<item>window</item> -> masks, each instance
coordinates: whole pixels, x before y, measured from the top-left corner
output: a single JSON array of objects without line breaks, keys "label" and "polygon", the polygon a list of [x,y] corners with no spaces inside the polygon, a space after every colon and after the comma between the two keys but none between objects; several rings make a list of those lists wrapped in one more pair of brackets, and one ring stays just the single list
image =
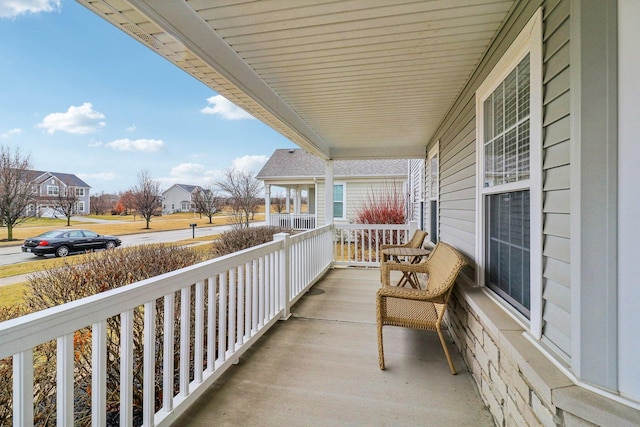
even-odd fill
[{"label": "window", "polygon": [[76,205],[76,210],[79,214],[80,213],[84,212],[84,202],[82,201],[78,201]]},{"label": "window", "polygon": [[84,197],[85,193],[85,189],[83,188],[77,188],[76,186],[75,191],[75,195],[78,197]]},{"label": "window", "polygon": [[536,13],[476,93],[477,132],[478,204],[478,281],[490,289],[511,307],[511,311],[525,321],[529,320],[533,332],[539,336],[541,293],[541,191],[541,86],[541,17]]},{"label": "window", "polygon": [[333,197],[334,200],[333,205],[333,217],[340,219],[345,219],[345,184],[334,184],[334,188]]},{"label": "window", "polygon": [[59,195],[59,187],[54,185],[47,185],[47,195],[50,196],[55,196]]}]

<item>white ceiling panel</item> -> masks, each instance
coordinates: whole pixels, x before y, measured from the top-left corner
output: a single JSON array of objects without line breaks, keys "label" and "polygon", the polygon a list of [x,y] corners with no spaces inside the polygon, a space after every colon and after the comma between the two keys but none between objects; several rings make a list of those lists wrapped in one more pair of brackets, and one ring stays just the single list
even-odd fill
[{"label": "white ceiling panel", "polygon": [[235,0],[192,0],[182,1],[148,0],[77,0],[82,4],[132,36],[309,151],[324,158],[342,159],[355,158],[423,157],[426,145],[461,91],[513,6],[514,0]]}]

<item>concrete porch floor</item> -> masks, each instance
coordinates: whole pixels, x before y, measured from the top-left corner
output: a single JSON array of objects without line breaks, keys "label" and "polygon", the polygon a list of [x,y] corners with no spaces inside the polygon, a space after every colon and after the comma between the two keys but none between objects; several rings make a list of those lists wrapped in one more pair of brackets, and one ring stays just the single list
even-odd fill
[{"label": "concrete porch floor", "polygon": [[458,375],[451,375],[436,333],[392,327],[384,327],[386,371],[381,371],[378,366],[375,314],[375,293],[379,285],[379,269],[338,268],[331,271],[305,296],[292,308],[293,315],[289,320],[280,322],[243,355],[239,363],[222,376],[174,425],[187,426],[354,426],[358,425],[377,426],[494,426],[492,419],[482,401],[470,373],[451,342],[449,346]]}]

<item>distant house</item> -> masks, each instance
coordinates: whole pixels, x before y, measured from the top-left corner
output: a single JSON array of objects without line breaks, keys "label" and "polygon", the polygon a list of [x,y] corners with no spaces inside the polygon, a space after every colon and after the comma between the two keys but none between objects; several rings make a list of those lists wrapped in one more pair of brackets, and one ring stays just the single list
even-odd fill
[{"label": "distant house", "polygon": [[[323,160],[301,149],[277,149],[257,175],[257,179],[263,181],[265,186],[265,220],[268,225],[289,226],[298,229],[309,229],[325,224],[325,164]],[[404,195],[408,172],[408,161],[399,159],[375,160],[335,160],[334,165],[334,185],[333,222],[349,222],[353,220],[358,210],[372,194],[379,194],[385,191],[399,192]],[[284,198],[284,209],[279,213],[274,213],[271,204],[278,198]]]},{"label": "distant house", "polygon": [[182,212],[193,212],[195,209],[195,202],[194,198],[198,191],[205,191],[201,186],[181,184],[175,184],[162,193],[163,204],[162,205],[162,214],[168,214]]},{"label": "distant house", "polygon": [[31,177],[32,187],[32,191],[34,195],[34,203],[27,206],[27,215],[32,216],[42,216],[46,217],[63,216],[56,208],[57,202],[61,197],[65,197],[72,192],[77,199],[75,215],[86,215],[90,213],[90,186],[85,182],[73,174],[55,172],[31,170],[29,173]]}]

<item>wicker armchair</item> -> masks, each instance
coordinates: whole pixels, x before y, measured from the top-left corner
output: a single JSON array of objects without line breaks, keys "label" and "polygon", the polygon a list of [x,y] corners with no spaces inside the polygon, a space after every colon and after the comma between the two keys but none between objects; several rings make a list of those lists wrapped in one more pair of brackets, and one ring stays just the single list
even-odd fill
[{"label": "wicker armchair", "polygon": [[[380,245],[380,250],[381,252],[385,249],[401,247],[416,248],[420,248],[422,245],[428,233],[424,231],[417,229],[414,233],[411,239],[407,243],[399,245],[385,244]],[[383,262],[389,261],[383,254]]]},{"label": "wicker armchair", "polygon": [[[456,250],[446,243],[439,242],[426,260],[416,264],[397,263],[391,262],[383,264],[383,285],[377,292],[377,327],[379,358],[380,369],[385,370],[382,329],[385,325],[437,331],[452,374],[456,374],[441,328],[441,325],[456,278],[466,262],[465,258]],[[419,273],[428,273],[425,289],[408,289],[390,285],[390,274],[391,270],[405,271]]]}]

